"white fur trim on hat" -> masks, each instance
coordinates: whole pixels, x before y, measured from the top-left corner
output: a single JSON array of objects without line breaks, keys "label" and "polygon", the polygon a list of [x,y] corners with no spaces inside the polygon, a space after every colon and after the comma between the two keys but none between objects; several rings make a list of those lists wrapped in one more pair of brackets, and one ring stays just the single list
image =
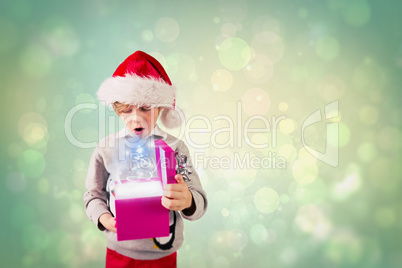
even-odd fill
[{"label": "white fur trim on hat", "polygon": [[98,99],[108,105],[117,102],[134,105],[138,107],[146,105],[153,107],[160,107],[173,108],[173,104],[175,99],[175,93],[176,89],[175,86],[165,83],[162,79],[158,80],[151,77],[141,77],[136,75],[126,74],[125,77],[116,76],[108,79],[102,83],[97,93]]}]

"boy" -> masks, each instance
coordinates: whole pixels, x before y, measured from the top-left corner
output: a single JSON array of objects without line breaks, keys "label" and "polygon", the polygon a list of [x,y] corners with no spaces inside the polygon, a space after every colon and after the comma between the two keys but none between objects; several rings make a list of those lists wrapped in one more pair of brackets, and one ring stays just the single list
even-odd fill
[{"label": "boy", "polygon": [[163,124],[168,128],[176,127],[181,121],[175,109],[175,89],[161,64],[156,59],[141,51],[137,51],[121,63],[111,78],[107,79],[100,87],[97,94],[100,101],[104,101],[106,105],[113,105],[114,110],[124,122],[125,128],[119,132],[108,136],[101,140],[95,149],[90,161],[86,182],[87,191],[84,195],[85,208],[88,216],[104,234],[107,240],[106,267],[176,267],[176,252],[183,243],[183,218],[190,220],[196,220],[203,216],[207,208],[207,199],[197,174],[190,161],[184,180],[182,175],[176,173],[177,184],[171,184],[165,185],[161,202],[164,207],[170,210],[170,237],[121,241],[117,241],[114,213],[113,185],[116,172],[114,165],[121,149],[117,144],[122,144],[128,139],[134,139],[141,140],[145,138],[163,139],[173,150],[178,150],[180,155],[189,155],[186,145],[181,141],[160,129],[156,123],[159,116]]}]

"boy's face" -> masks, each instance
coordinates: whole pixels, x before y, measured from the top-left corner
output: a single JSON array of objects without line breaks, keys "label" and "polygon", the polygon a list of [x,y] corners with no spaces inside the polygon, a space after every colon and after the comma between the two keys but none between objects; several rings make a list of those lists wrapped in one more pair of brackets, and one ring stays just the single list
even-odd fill
[{"label": "boy's face", "polygon": [[139,138],[142,138],[148,135],[154,128],[160,112],[162,108],[160,107],[151,108],[146,106],[139,107],[133,106],[129,106],[120,113],[119,116],[123,121],[125,123],[126,127],[131,134]]}]

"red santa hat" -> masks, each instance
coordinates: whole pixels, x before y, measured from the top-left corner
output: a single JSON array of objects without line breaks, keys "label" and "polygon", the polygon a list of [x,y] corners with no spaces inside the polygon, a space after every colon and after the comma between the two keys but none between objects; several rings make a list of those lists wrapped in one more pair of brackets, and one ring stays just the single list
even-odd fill
[{"label": "red santa hat", "polygon": [[98,99],[108,105],[118,102],[138,106],[163,107],[160,117],[163,124],[168,128],[173,128],[179,126],[180,122],[180,117],[177,111],[175,111],[175,94],[176,88],[172,84],[166,72],[160,63],[156,59],[142,51],[136,51],[120,64],[112,76],[102,83],[97,93]]}]

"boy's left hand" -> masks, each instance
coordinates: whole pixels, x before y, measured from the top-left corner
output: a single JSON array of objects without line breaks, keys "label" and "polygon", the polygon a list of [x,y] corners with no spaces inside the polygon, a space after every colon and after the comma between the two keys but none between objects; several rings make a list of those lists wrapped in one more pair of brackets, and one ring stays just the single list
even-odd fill
[{"label": "boy's left hand", "polygon": [[165,184],[164,189],[162,200],[162,205],[166,208],[170,210],[179,211],[192,207],[192,194],[188,188],[186,183],[184,181],[182,175],[176,173],[175,178],[178,184]]}]

